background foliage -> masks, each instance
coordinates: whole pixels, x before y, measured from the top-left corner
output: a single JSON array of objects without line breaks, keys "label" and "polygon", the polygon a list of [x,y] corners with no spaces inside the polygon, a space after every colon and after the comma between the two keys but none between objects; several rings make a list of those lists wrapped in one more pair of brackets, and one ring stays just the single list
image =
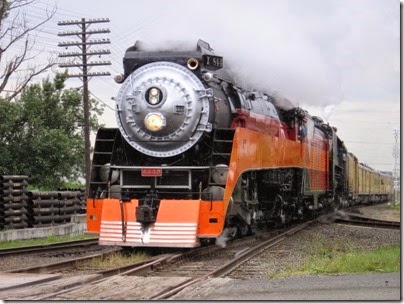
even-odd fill
[{"label": "background foliage", "polygon": [[[85,155],[83,129],[83,118],[82,93],[73,89],[64,89],[67,72],[57,74],[53,80],[46,79],[40,84],[32,84],[25,87],[18,101],[11,101],[4,99],[0,99],[0,116],[2,120],[0,127],[0,174],[26,175],[30,176],[30,184],[34,184],[43,189],[55,189],[63,186],[66,181],[75,181],[79,178],[84,176],[84,165]],[[97,116],[102,114],[104,108],[96,101],[91,99],[91,112],[90,127],[93,131],[100,127]]]}]

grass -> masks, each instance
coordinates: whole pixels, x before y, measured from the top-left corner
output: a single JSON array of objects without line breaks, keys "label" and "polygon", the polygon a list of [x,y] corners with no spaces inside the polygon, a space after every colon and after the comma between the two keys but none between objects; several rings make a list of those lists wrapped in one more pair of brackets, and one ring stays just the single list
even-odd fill
[{"label": "grass", "polygon": [[32,239],[26,240],[20,240],[6,241],[0,242],[0,249],[4,249],[22,247],[29,246],[44,245],[64,242],[80,240],[92,238],[94,238],[94,235],[86,234],[81,234],[83,235],[73,236],[49,236],[45,238]]},{"label": "grass", "polygon": [[[105,258],[97,258],[87,261],[81,262],[79,268],[90,269],[101,269],[112,268],[116,267],[136,263],[145,260],[150,257],[144,253],[139,253],[113,252]],[[43,245],[65,242],[93,238],[96,236],[90,234],[82,234],[84,235],[73,236],[75,237],[65,236],[50,236],[46,238],[35,239],[25,240],[19,240],[0,242],[0,250],[4,249],[30,246]]]},{"label": "grass", "polygon": [[[64,184],[57,188],[77,189],[85,189],[85,185],[81,184],[83,183],[75,182],[65,182]],[[29,184],[27,187],[28,190],[48,191],[56,191],[54,187],[45,186],[41,185],[33,184]]]},{"label": "grass", "polygon": [[342,273],[382,272],[392,272],[400,270],[400,249],[398,245],[396,246],[384,246],[371,251],[352,251],[334,255],[315,257],[317,256],[311,256],[301,271],[308,274]]},{"label": "grass", "polygon": [[103,269],[119,267],[120,266],[132,264],[146,260],[150,257],[144,253],[136,253],[136,252],[128,254],[123,252],[114,252],[103,258],[101,257],[92,259],[88,261],[84,261],[80,263],[79,268],[84,269]]},{"label": "grass", "polygon": [[320,236],[318,236],[311,241],[309,246],[311,247],[310,254],[302,266],[296,269],[289,268],[284,272],[271,275],[270,278],[290,276],[291,275],[316,274],[355,273],[376,272],[393,272],[400,271],[400,245],[394,245],[382,246],[373,250],[355,249],[351,244],[340,241],[326,241]]}]

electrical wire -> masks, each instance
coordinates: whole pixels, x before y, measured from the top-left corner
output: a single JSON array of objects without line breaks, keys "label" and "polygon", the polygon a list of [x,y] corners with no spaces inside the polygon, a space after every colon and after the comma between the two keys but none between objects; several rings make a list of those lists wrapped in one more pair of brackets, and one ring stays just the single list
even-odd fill
[{"label": "electrical wire", "polygon": [[116,109],[113,108],[101,99],[95,95],[95,94],[90,91],[89,90],[90,95],[91,95],[97,100],[103,104],[107,107],[114,112],[116,112]]}]

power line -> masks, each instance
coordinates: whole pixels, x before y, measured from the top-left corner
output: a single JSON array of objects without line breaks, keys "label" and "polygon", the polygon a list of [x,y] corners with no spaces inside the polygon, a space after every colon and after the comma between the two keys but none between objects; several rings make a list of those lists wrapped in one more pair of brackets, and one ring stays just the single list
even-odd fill
[{"label": "power line", "polygon": [[115,112],[116,112],[116,109],[115,109],[102,100],[90,91],[89,93],[96,99],[107,107],[111,110]]}]

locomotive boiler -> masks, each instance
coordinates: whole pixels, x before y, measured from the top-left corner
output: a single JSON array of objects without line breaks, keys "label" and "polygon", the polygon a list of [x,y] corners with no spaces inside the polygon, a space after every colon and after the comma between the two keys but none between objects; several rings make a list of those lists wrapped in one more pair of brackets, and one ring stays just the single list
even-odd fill
[{"label": "locomotive boiler", "polygon": [[208,43],[199,40],[194,51],[144,51],[137,43],[126,51],[123,61],[124,73],[116,77],[116,81],[122,84],[116,99],[116,114],[117,128],[101,128],[97,133],[93,156],[90,189],[87,199],[87,231],[99,233],[99,244],[126,246],[179,247],[193,247],[212,242],[221,235],[229,237],[253,234],[260,227],[282,225],[313,216],[326,209],[347,205],[354,195],[348,179],[349,166],[360,165],[348,163],[348,151],[336,134],[336,129],[323,122],[319,117],[312,117],[307,112],[272,94],[245,89],[236,84],[225,71],[223,57],[214,54]]}]

